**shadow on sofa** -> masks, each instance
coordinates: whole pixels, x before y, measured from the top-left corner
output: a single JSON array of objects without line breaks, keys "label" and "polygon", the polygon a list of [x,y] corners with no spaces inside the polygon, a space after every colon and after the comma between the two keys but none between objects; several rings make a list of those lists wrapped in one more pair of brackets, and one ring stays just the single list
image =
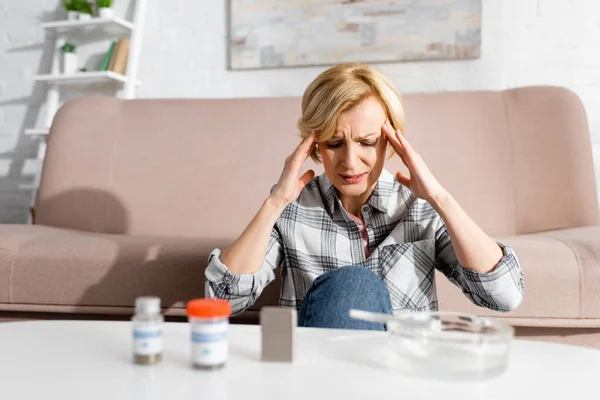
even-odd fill
[{"label": "shadow on sofa", "polygon": [[87,208],[96,209],[100,208],[110,213],[111,226],[104,226],[105,233],[83,231],[76,223],[70,226],[54,227],[37,225],[31,226],[0,226],[3,251],[11,262],[4,262],[1,277],[8,289],[2,299],[9,310],[37,312],[112,314],[130,314],[135,297],[145,295],[159,296],[165,309],[179,309],[179,313],[189,299],[204,296],[203,266],[212,248],[224,244],[218,240],[177,238],[156,236],[125,236],[129,223],[126,209],[116,197],[104,191],[83,189],[70,191],[45,199],[42,208],[55,209],[65,204],[72,204],[74,208],[63,212],[85,213]]}]

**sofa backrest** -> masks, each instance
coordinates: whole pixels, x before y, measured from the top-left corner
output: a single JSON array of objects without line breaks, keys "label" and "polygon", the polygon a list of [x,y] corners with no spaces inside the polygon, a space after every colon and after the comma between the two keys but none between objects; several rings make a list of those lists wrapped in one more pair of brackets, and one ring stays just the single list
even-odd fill
[{"label": "sofa backrest", "polygon": [[[140,235],[166,235],[230,240],[238,236],[251,219],[279,177],[285,158],[298,143],[296,124],[300,111],[300,98],[204,99],[155,99],[121,100],[104,97],[88,97],[71,101],[60,109],[51,128],[36,209],[38,224],[95,232]],[[575,94],[563,88],[549,87],[528,87],[502,91],[407,94],[404,98],[407,116],[406,136],[439,180],[488,234],[502,236],[600,223],[587,121],[583,106]],[[398,157],[386,161],[386,168],[393,172],[402,166]],[[322,167],[309,161],[306,166],[322,173]]]}]

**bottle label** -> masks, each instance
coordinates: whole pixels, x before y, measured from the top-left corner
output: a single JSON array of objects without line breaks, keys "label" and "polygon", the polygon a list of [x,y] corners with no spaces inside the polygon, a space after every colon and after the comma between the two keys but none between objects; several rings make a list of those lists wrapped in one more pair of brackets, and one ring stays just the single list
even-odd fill
[{"label": "bottle label", "polygon": [[162,352],[162,324],[158,323],[159,324],[150,324],[143,326],[135,326],[133,331],[134,353],[138,355],[154,355]]},{"label": "bottle label", "polygon": [[192,356],[192,363],[202,366],[214,366],[224,364],[228,357],[228,320],[216,323],[208,323],[196,322],[191,324]]}]

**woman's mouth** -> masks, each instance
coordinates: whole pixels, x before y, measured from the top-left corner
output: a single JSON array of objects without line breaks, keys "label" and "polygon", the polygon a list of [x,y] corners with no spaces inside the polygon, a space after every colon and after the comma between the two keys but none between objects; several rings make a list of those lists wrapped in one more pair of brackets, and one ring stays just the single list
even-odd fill
[{"label": "woman's mouth", "polygon": [[360,174],[352,175],[338,174],[342,179],[345,183],[351,184],[355,184],[360,182],[366,177],[367,173],[364,173]]}]

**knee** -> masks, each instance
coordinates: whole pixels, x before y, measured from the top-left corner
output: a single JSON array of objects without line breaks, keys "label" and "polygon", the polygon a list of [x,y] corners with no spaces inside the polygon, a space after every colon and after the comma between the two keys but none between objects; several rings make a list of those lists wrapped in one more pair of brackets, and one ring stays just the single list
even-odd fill
[{"label": "knee", "polygon": [[[302,322],[309,324],[303,326],[328,326],[343,327],[360,326],[355,320],[351,320],[348,314],[350,309],[356,309],[380,313],[392,313],[391,300],[387,288],[379,275],[365,267],[357,266],[346,266],[319,276],[307,293],[301,308]],[[339,325],[331,324],[332,320],[345,322]]]},{"label": "knee", "polygon": [[352,265],[340,268],[323,275],[324,280],[330,285],[342,288],[347,292],[352,292],[356,290],[364,291],[365,287],[369,287],[369,291],[381,291],[387,293],[387,289],[382,280],[376,273],[365,267]]}]

